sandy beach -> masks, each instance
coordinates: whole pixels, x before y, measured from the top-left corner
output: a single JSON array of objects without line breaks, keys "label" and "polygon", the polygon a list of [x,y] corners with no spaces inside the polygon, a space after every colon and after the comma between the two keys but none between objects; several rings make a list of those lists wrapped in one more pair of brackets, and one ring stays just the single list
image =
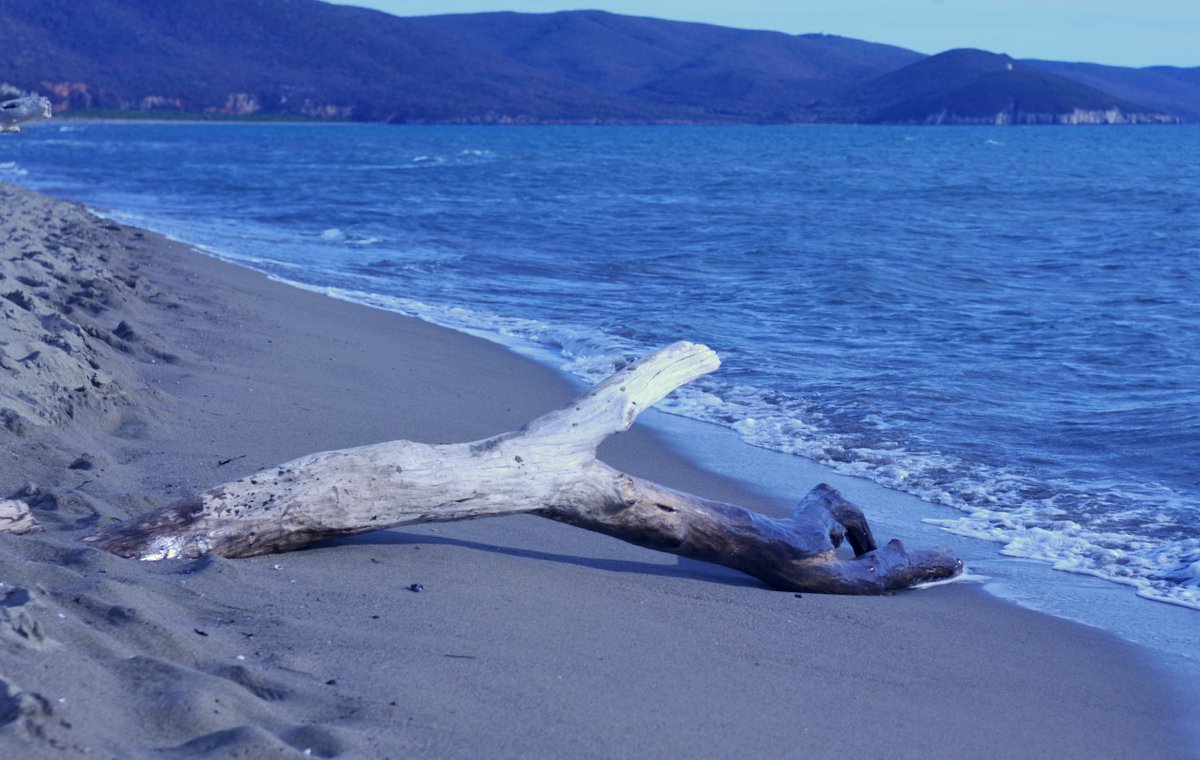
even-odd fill
[{"label": "sandy beach", "polygon": [[[431,442],[469,441],[511,429],[570,400],[575,392],[563,378],[494,344],[403,317],[294,289],[141,230],[94,217],[80,206],[0,184],[0,498],[28,502],[43,532],[0,536],[0,755],[15,758],[255,757],[438,758],[829,757],[846,754],[888,758],[1192,758],[1178,696],[1141,650],[1106,633],[1008,605],[965,583],[865,599],[777,592],[733,571],[657,553],[535,517],[516,517],[379,532],[256,559],[137,562],[99,552],[78,541],[92,530],[307,453],[399,438]],[[697,494],[777,514],[817,483],[798,483],[795,494],[764,493],[700,470],[639,427],[604,446],[602,458],[620,469]]]}]

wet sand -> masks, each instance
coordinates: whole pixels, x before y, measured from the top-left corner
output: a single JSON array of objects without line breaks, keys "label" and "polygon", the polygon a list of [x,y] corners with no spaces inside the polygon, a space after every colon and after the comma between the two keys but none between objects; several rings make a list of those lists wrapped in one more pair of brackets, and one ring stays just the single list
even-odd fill
[{"label": "wet sand", "polygon": [[[44,532],[0,537],[0,754],[6,757],[340,757],[353,758],[834,756],[1007,758],[1196,757],[1180,734],[1176,695],[1140,650],[1099,631],[1007,605],[964,583],[873,598],[783,594],[733,571],[661,554],[535,517],[513,517],[374,533],[275,556],[150,563],[124,560],[84,546],[78,539],[94,529],[309,452],[399,438],[436,442],[472,440],[517,427],[575,395],[564,379],[493,344],[402,317],[290,288],[149,233],[91,217],[80,207],[0,184],[0,497],[27,502]],[[610,464],[675,487],[773,513],[805,493],[765,494],[698,469],[637,426],[602,449]]]}]

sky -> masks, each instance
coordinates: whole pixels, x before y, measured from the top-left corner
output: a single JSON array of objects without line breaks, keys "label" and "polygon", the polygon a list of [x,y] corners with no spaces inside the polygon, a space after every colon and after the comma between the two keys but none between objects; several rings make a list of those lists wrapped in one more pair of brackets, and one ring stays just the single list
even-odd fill
[{"label": "sky", "polygon": [[753,29],[770,29],[794,34],[818,32],[896,45],[929,54],[960,47],[975,47],[1020,58],[1078,61],[1137,67],[1156,65],[1200,67],[1200,0],[743,0],[719,2],[715,0],[505,0],[331,0],[338,4],[377,8],[396,15],[407,16],[504,10],[538,13],[578,9],[598,9],[618,13]]}]

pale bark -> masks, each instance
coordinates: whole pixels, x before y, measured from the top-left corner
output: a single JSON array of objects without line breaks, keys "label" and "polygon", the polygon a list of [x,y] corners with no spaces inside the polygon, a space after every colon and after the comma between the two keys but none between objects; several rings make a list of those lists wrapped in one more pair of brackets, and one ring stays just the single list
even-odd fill
[{"label": "pale bark", "polygon": [[18,499],[0,500],[0,533],[6,532],[16,534],[28,533],[38,531],[40,527],[32,515],[27,503]]},{"label": "pale bark", "polygon": [[[570,405],[538,418],[522,429],[472,443],[436,445],[397,441],[310,455],[222,486],[83,540],[117,554],[142,559],[194,558],[208,554],[242,557],[294,549],[322,539],[406,525],[529,512],[606,534],[643,546],[734,567],[777,588],[842,593],[878,593],[958,574],[962,563],[943,552],[906,553],[897,541],[877,549],[862,513],[828,486],[817,486],[790,518],[776,519],[732,505],[704,500],[619,472],[596,459],[596,447],[609,436],[629,428],[638,414],[679,386],[716,369],[720,361],[708,347],[679,342],[621,370]],[[835,552],[845,537],[857,557],[840,559]]]}]

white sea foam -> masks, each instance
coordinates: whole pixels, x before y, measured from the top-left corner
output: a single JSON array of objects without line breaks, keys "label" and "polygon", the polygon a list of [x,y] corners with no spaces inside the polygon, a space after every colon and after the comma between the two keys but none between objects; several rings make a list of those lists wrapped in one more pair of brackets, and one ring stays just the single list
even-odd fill
[{"label": "white sea foam", "polygon": [[[115,221],[134,226],[148,227],[146,216],[139,213],[127,211],[114,211],[88,206],[88,211],[98,217],[111,219]],[[161,234],[165,234],[162,230],[158,230]]]},{"label": "white sea foam", "polygon": [[28,171],[20,166],[15,162],[10,161],[8,162],[0,162],[0,176],[24,176],[28,175]]},{"label": "white sea foam", "polygon": [[955,577],[925,582],[912,587],[919,590],[937,587],[957,583],[985,583],[990,580],[989,576],[979,574],[970,572],[969,569],[963,569],[965,570]]},{"label": "white sea foam", "polygon": [[364,247],[376,245],[384,241],[382,238],[371,236],[362,236],[350,231],[339,228],[329,228],[322,231],[319,237],[323,242],[330,243],[338,243],[349,246],[353,246]]},{"label": "white sea foam", "polygon": [[1200,540],[1176,541],[1136,538],[1123,534],[1090,530],[1071,520],[1049,520],[1032,510],[1024,510],[1024,514],[977,508],[963,517],[948,519],[925,519],[926,523],[935,525],[953,534],[1004,544],[1001,553],[1006,556],[1046,561],[1059,570],[1092,576],[1134,587],[1140,596],[1200,610]]}]

